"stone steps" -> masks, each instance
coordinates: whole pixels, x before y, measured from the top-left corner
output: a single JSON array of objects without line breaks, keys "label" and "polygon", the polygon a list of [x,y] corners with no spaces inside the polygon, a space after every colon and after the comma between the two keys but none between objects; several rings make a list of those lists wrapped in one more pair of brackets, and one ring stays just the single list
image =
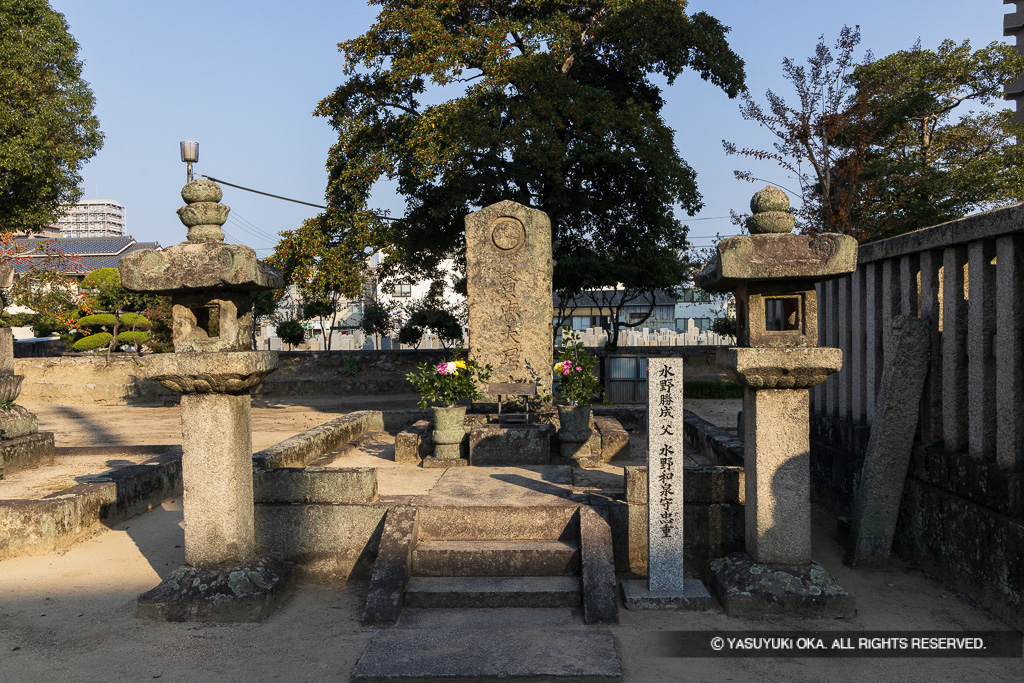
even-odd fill
[{"label": "stone steps", "polygon": [[507,540],[574,540],[579,538],[578,526],[575,521],[578,507],[571,505],[546,505],[506,506],[425,506],[418,509],[418,536],[420,540],[445,540],[449,541],[498,539]]},{"label": "stone steps", "polygon": [[538,608],[579,607],[581,603],[580,580],[573,576],[518,577],[412,577],[407,585],[404,598],[405,608]]},{"label": "stone steps", "polygon": [[446,577],[560,576],[575,574],[579,569],[579,554],[578,543],[553,540],[474,540],[470,541],[422,541],[413,549],[412,576]]}]

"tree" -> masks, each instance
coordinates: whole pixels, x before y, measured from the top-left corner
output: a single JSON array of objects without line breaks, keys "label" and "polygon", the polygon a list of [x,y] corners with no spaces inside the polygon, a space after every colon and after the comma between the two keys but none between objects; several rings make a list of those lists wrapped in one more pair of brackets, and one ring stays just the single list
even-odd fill
[{"label": "tree", "polygon": [[[122,340],[122,322],[131,329],[125,330],[131,336],[136,330],[136,326],[140,329],[148,329],[150,324],[149,320],[135,314],[158,305],[158,296],[151,294],[129,291],[123,288],[118,268],[101,268],[88,272],[79,285],[80,291],[91,298],[96,309],[106,312],[111,321],[102,325],[111,327],[108,351],[112,352],[121,344],[130,344],[138,349],[140,344],[136,344],[133,336],[129,341]],[[140,327],[135,323],[145,320],[144,327]],[[148,333],[141,343],[149,340]],[[79,327],[85,327],[79,319]]]},{"label": "tree", "polygon": [[[366,269],[366,258],[352,259],[346,246],[338,242],[329,226],[330,215],[320,215],[303,222],[298,229],[281,233],[281,239],[267,262],[281,269],[285,284],[295,284],[306,307],[312,306],[303,317],[319,317],[325,334],[326,351],[331,349],[331,336],[328,332],[336,320],[338,309],[347,299],[360,297],[363,279]],[[327,317],[331,321],[327,327]]]},{"label": "tree", "polygon": [[[954,121],[955,114],[972,103],[989,107],[1001,98],[1002,86],[1024,72],[1024,59],[1014,48],[997,42],[972,53],[969,42],[944,41],[937,51],[924,50],[918,45],[876,61],[870,53],[857,65],[853,53],[860,40],[859,28],[843,27],[833,53],[821,37],[806,69],[787,58],[783,63],[784,75],[796,89],[798,105],[789,105],[780,95],[767,91],[768,109],[763,109],[745,94],[741,114],[767,128],[778,138],[773,151],[744,148],[723,140],[727,153],[775,161],[797,181],[801,205],[794,209],[800,229],[805,233],[840,232],[865,240],[878,239],[957,218],[970,212],[1020,200],[1024,195],[1024,150],[1014,139],[1024,128],[1011,123],[1012,111],[967,112]],[[739,179],[756,180],[750,172],[737,171]]]},{"label": "tree", "polygon": [[286,320],[278,323],[276,327],[276,334],[286,343],[293,346],[300,344],[305,340],[305,330],[300,322],[296,320]]},{"label": "tree", "polygon": [[461,344],[463,337],[462,327],[456,314],[444,301],[444,282],[434,281],[423,298],[409,306],[405,311],[408,316],[408,320],[399,331],[398,342],[418,347],[426,330],[432,331],[446,348],[457,342]]},{"label": "tree", "polygon": [[77,280],[67,274],[81,272],[85,269],[76,255],[65,252],[60,244],[52,240],[41,240],[33,242],[30,246],[15,242],[11,234],[0,234],[0,263],[13,263],[15,268],[14,284],[11,292],[14,302],[33,311],[32,327],[35,336],[48,336],[55,332],[68,336],[64,341],[71,341],[70,331],[81,332],[75,321],[80,317],[91,312],[95,305],[94,300],[79,289]]},{"label": "tree", "polygon": [[[750,157],[758,161],[775,160],[798,184],[801,206],[794,208],[799,229],[806,233],[829,232],[856,234],[851,218],[855,208],[862,200],[861,173],[876,130],[865,122],[870,117],[864,102],[849,103],[852,90],[849,78],[855,66],[854,52],[860,41],[860,28],[844,26],[836,43],[834,55],[821,35],[806,68],[787,57],[783,61],[783,74],[796,91],[798,105],[790,105],[779,95],[770,90],[766,91],[767,111],[754,101],[749,91],[742,94],[741,113],[744,119],[753,121],[766,128],[778,138],[771,150],[738,147],[733,143],[722,140],[726,153]],[[760,180],[747,171],[735,171],[737,178],[752,181]]]},{"label": "tree", "polygon": [[[705,12],[687,16],[685,0],[532,0],[381,0],[377,23],[363,36],[341,43],[348,79],[316,108],[339,133],[329,155],[328,209],[320,226],[352,262],[362,262],[367,251],[387,250],[381,269],[387,276],[397,271],[413,279],[439,278],[441,260],[452,257],[464,272],[464,215],[505,198],[543,210],[551,219],[556,245],[555,289],[577,288],[570,260],[580,257],[601,270],[592,277],[607,286],[618,282],[618,266],[652,256],[679,263],[687,229],[673,214],[677,208],[692,214],[701,207],[693,171],[677,153],[672,132],[662,117],[661,77],[670,84],[689,67],[733,97],[743,85],[742,61],[726,44],[727,29]],[[393,179],[408,205],[404,219],[391,221],[369,205],[373,184],[384,177]],[[642,283],[672,287],[676,282]]]},{"label": "tree", "polygon": [[[853,101],[867,103],[875,126],[883,132],[876,136],[862,173],[863,183],[873,189],[853,217],[860,228],[870,238],[882,238],[958,218],[973,212],[1024,200],[1024,147],[1017,142],[1024,138],[1024,127],[1012,122],[1013,110],[993,110],[991,105],[1002,100],[1003,86],[1024,73],[1024,58],[1011,46],[996,42],[973,52],[968,41],[959,44],[947,39],[935,51],[922,49],[919,41],[914,47],[859,66],[852,73]],[[985,110],[963,112],[972,105],[981,105]]]},{"label": "tree", "polygon": [[70,34],[64,17],[50,8],[47,0],[0,0],[0,114],[0,225],[4,231],[36,231],[54,222],[64,204],[74,203],[80,196],[80,168],[103,144],[98,122],[93,113],[94,97],[88,85],[81,77],[82,63],[77,57],[78,44]]},{"label": "tree", "polygon": [[394,327],[394,319],[391,310],[384,304],[376,300],[370,300],[365,304],[360,327],[364,334],[374,337],[376,350],[381,348],[381,338],[388,335]]}]

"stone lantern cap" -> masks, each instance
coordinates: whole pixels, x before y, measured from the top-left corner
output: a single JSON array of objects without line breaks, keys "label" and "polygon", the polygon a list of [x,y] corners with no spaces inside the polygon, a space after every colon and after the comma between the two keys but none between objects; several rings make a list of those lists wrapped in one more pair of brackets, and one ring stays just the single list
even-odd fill
[{"label": "stone lantern cap", "polygon": [[260,262],[251,247],[220,242],[185,242],[163,250],[143,249],[126,254],[120,261],[119,268],[123,285],[126,289],[164,294],[207,291],[245,291],[252,292],[269,289],[279,289],[282,285],[282,276],[279,270]]},{"label": "stone lantern cap", "polygon": [[739,284],[768,281],[812,283],[836,278],[855,271],[857,263],[857,241],[850,236],[832,233],[827,233],[814,236],[790,234],[794,219],[788,212],[789,200],[783,191],[771,187],[767,187],[754,195],[751,203],[752,215],[746,223],[752,235],[731,237],[723,240],[717,245],[716,252],[694,279],[698,287],[711,290],[732,290]]},{"label": "stone lantern cap", "polygon": [[227,291],[252,292],[269,289],[278,289],[283,285],[280,270],[260,263],[253,249],[243,245],[226,244],[221,226],[226,220],[231,207],[219,204],[223,192],[217,184],[207,179],[195,179],[184,186],[181,195],[186,204],[178,210],[179,218],[188,229],[187,241],[163,250],[143,249],[124,255],[119,265],[122,284],[127,290],[163,294]]}]

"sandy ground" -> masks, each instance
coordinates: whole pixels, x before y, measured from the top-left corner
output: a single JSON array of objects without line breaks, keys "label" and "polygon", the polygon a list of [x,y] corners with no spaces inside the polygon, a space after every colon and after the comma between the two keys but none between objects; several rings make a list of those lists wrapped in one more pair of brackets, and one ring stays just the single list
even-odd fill
[{"label": "sandy ground", "polygon": [[[180,501],[175,501],[83,541],[62,554],[0,561],[0,682],[15,681],[346,681],[372,634],[357,624],[367,584],[357,580],[344,585],[300,584],[282,608],[263,624],[221,625],[155,623],[135,619],[135,598],[184,562]],[[896,563],[883,572],[852,571],[840,564],[841,548],[831,535],[834,524],[825,514],[816,514],[814,557],[857,597],[859,614],[848,620],[731,619],[720,613],[620,612],[621,623],[612,629],[627,682],[748,680],[771,681],[1019,681],[1024,679],[1024,659],[927,659],[703,658],[661,658],[653,647],[658,633],[668,630],[693,631],[920,630],[1006,630],[1004,623],[909,566]],[[179,443],[177,408],[74,407],[30,406],[39,413],[41,428],[58,431],[58,445]],[[254,448],[261,448],[353,408],[345,401],[254,406]],[[731,426],[735,421],[735,404],[721,407],[720,425]],[[392,407],[410,407],[397,400]]]}]

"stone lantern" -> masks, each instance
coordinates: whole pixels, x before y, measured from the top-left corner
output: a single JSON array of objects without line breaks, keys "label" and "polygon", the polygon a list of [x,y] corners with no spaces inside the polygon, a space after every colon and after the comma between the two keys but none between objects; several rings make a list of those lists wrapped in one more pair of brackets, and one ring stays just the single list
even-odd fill
[{"label": "stone lantern", "polygon": [[815,283],[844,276],[857,268],[857,242],[851,237],[838,234],[805,235],[791,234],[794,223],[786,193],[769,186],[754,194],[747,226],[751,234],[721,240],[713,257],[696,277],[696,285],[709,290],[735,290],[738,346],[719,350],[716,362],[744,386],[745,486],[745,551],[712,562],[712,589],[729,615],[777,611],[840,617],[853,612],[853,598],[822,568],[811,560],[809,389],[841,369],[843,356],[840,349],[818,347],[817,305]]},{"label": "stone lantern", "polygon": [[[15,374],[13,334],[11,328],[0,328],[0,479],[9,474],[36,466],[43,458],[52,458],[54,454],[54,436],[52,432],[39,432],[36,415],[26,408],[13,403],[20,394],[24,376]],[[4,309],[13,302],[11,292],[14,282],[14,265],[7,263],[0,266],[0,300]]]},{"label": "stone lantern", "polygon": [[262,618],[273,601],[268,597],[288,574],[290,567],[256,555],[255,542],[250,408],[250,391],[278,366],[277,353],[253,350],[252,293],[282,287],[281,272],[258,261],[251,247],[224,243],[223,225],[230,209],[220,203],[222,191],[212,180],[191,180],[180,193],[187,205],[178,210],[179,219],[188,227],[188,240],[163,250],[141,249],[125,256],[119,266],[125,289],[171,296],[175,354],[154,354],[145,358],[146,376],[181,394],[182,464],[186,566],[177,570],[157,587],[139,597],[139,615],[161,619],[253,620]]}]

